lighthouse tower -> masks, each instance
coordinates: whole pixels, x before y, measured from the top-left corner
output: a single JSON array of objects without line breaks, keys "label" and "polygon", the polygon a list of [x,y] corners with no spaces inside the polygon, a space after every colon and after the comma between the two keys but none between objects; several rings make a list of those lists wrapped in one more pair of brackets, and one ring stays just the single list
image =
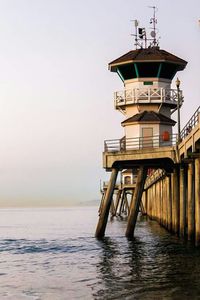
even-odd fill
[{"label": "lighthouse tower", "polygon": [[172,145],[174,137],[172,134],[172,128],[176,123],[171,116],[177,108],[178,100],[181,107],[183,100],[182,91],[178,90],[179,96],[176,89],[172,89],[171,84],[176,72],[184,69],[187,63],[186,61],[166,51],[159,48],[156,36],[156,26],[157,21],[155,17],[155,8],[154,10],[154,16],[149,23],[153,23],[153,30],[150,36],[154,38],[147,39],[146,30],[143,28],[138,28],[138,21],[135,21],[136,29],[135,40],[136,49],[132,50],[108,64],[110,71],[117,73],[121,79],[124,85],[123,91],[118,91],[114,93],[115,108],[124,114],[125,120],[121,123],[124,128],[124,136],[121,140],[120,145],[121,149],[146,148]]},{"label": "lighthouse tower", "polygon": [[[177,79],[177,89],[172,89],[171,84],[174,77],[178,71],[182,71],[188,62],[160,48],[158,43],[156,26],[157,22],[155,15],[155,7],[153,7],[154,14],[150,21],[153,27],[148,39],[145,28],[139,28],[138,21],[135,21],[135,43],[136,49],[129,52],[109,63],[109,70],[118,74],[124,85],[124,89],[114,93],[115,108],[121,112],[124,116],[124,120],[121,124],[124,129],[124,136],[120,139],[108,140],[104,141],[103,166],[107,171],[111,171],[110,180],[108,184],[104,199],[101,206],[101,211],[96,231],[96,237],[103,237],[105,232],[107,222],[110,208],[113,201],[113,194],[119,170],[120,171],[128,170],[124,173],[124,184],[126,184],[125,178],[128,180],[127,172],[129,171],[129,179],[134,177],[134,182],[135,186],[128,217],[126,233],[126,237],[132,237],[133,235],[136,222],[147,176],[150,169],[163,169],[168,173],[174,173],[174,178],[177,178],[177,164],[179,164],[179,153],[176,148],[180,142],[180,108],[183,102],[182,92],[179,88],[179,82]],[[176,134],[173,134],[172,128],[176,123],[172,116],[176,109],[178,112],[178,140]]]}]

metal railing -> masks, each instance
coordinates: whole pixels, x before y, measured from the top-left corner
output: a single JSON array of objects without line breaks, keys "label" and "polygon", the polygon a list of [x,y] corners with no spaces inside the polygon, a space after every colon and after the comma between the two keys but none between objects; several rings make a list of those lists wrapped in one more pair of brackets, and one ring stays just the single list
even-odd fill
[{"label": "metal railing", "polygon": [[199,122],[200,124],[200,105],[198,108],[187,123],[186,124],[182,130],[180,135],[182,140],[183,139],[191,132],[191,131]]},{"label": "metal railing", "polygon": [[147,137],[128,138],[122,137],[124,138],[118,139],[108,140],[104,141],[104,151],[107,152],[114,152],[123,151],[134,150],[149,149],[162,147],[173,146],[177,144],[177,134],[173,134],[169,136],[168,140],[164,140],[162,135],[158,135]]},{"label": "metal railing", "polygon": [[[125,90],[115,92],[114,95],[115,107],[118,107],[131,104],[138,103],[164,103],[177,104],[178,94],[177,96],[177,91],[176,89],[156,88],[145,88],[138,89],[140,88],[136,88],[134,89],[123,89]],[[183,100],[182,90],[181,92],[180,90],[180,95],[181,103],[179,104],[182,104]]]}]

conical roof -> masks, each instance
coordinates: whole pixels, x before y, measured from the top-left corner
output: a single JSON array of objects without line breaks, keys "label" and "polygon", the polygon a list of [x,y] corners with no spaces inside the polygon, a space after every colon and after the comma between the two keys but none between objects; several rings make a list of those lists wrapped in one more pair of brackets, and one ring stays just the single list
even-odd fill
[{"label": "conical roof", "polygon": [[183,70],[185,67],[187,63],[186,61],[166,51],[161,49],[158,47],[151,47],[153,48],[149,48],[132,50],[109,63],[109,68],[110,70],[115,72],[118,66],[132,63],[137,62],[166,62],[176,64],[178,67],[177,71]]},{"label": "conical roof", "polygon": [[164,115],[160,113],[154,112],[156,111],[143,111],[143,112],[136,114],[131,117],[127,119],[121,123],[122,125],[123,126],[129,123],[139,123],[137,122],[146,123],[160,123],[174,126],[176,123],[175,121]]}]

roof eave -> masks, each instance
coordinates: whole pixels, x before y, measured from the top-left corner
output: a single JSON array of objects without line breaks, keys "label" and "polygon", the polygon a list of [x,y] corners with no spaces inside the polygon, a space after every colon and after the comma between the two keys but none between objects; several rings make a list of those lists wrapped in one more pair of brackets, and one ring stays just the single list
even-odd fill
[{"label": "roof eave", "polygon": [[145,63],[152,62],[150,63],[159,62],[166,62],[168,63],[177,65],[179,71],[184,70],[187,64],[187,62],[175,62],[170,60],[162,59],[156,60],[156,59],[154,60],[130,60],[123,62],[110,63],[108,66],[108,69],[112,72],[116,72],[117,67],[119,67],[125,65],[136,63]]},{"label": "roof eave", "polygon": [[159,124],[166,125],[170,125],[174,126],[176,123],[177,122],[173,120],[168,122],[166,121],[159,121],[161,120],[155,121],[143,121],[137,120],[139,121],[125,121],[121,122],[121,125],[124,127],[128,125],[132,125],[136,124],[134,125],[143,124]]}]

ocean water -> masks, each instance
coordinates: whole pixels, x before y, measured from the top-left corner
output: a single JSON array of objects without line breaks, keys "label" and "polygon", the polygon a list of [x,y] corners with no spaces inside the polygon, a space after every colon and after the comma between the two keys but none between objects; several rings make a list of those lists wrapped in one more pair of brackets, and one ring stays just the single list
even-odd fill
[{"label": "ocean water", "polygon": [[148,221],[144,218],[138,219],[134,240],[127,240],[124,236],[126,221],[109,221],[105,239],[101,241],[94,238],[94,234],[98,216],[97,207],[74,207],[75,208],[21,209],[0,209],[0,299],[25,300],[33,300],[46,299],[50,300],[75,299],[200,299],[200,249],[180,240],[152,221]]}]

